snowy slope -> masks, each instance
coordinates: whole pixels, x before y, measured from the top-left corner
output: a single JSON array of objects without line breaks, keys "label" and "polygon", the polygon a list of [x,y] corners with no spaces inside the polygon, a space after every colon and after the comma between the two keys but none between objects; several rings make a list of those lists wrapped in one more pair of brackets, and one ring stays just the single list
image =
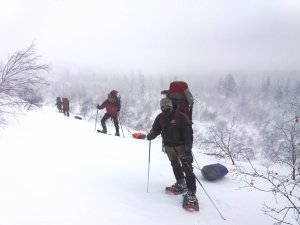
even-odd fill
[{"label": "snowy slope", "polygon": [[[273,224],[273,220],[261,213],[262,203],[266,200],[264,194],[253,189],[244,189],[238,190],[239,185],[229,174],[224,178],[216,182],[209,182],[203,179],[199,170],[195,169],[196,174],[204,187],[226,219],[222,220],[199,184],[197,194],[200,204],[200,211],[196,213],[191,213],[181,209],[182,196],[172,196],[164,193],[164,187],[173,183],[174,179],[170,165],[166,155],[161,150],[161,139],[152,140],[151,151],[149,193],[147,193],[147,181],[149,141],[130,138],[130,134],[125,133],[125,138],[102,134],[94,132],[94,123],[74,119],[73,116],[66,117],[52,109],[45,108],[41,110],[27,112],[17,120],[9,119],[9,125],[0,130],[0,225],[97,225],[101,224],[112,225],[158,224],[165,225],[169,224],[176,225],[188,224],[211,225],[264,225]],[[200,166],[218,162],[214,159],[199,153],[194,149],[195,155]],[[109,132],[114,133],[114,129],[109,126]],[[229,169],[230,165],[225,164]]]}]

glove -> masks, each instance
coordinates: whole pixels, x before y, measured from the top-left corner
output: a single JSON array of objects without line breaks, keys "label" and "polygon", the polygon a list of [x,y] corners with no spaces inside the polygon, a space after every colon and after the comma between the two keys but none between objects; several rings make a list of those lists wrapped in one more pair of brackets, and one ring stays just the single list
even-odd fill
[{"label": "glove", "polygon": [[149,141],[154,139],[151,132],[149,134],[148,133],[146,137],[148,141],[149,139]]},{"label": "glove", "polygon": [[96,109],[100,109],[100,105],[98,103],[96,107],[98,108]]},{"label": "glove", "polygon": [[185,153],[180,156],[182,157],[180,157],[182,161],[186,163],[191,164],[193,163],[193,156],[191,150],[190,151],[186,151]]}]

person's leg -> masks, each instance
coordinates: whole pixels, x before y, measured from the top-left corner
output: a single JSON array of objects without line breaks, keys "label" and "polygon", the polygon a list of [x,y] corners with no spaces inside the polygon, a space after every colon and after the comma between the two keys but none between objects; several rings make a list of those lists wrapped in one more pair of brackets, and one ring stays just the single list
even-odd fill
[{"label": "person's leg", "polygon": [[169,159],[170,160],[174,175],[176,179],[176,181],[182,181],[184,178],[184,174],[182,168],[180,164],[180,162],[177,156],[177,154],[174,147],[165,146],[165,152],[166,152]]},{"label": "person's leg", "polygon": [[110,118],[110,115],[107,113],[105,113],[101,120],[101,124],[103,129],[102,131],[103,133],[107,133],[106,120]]},{"label": "person's leg", "polygon": [[179,160],[178,155],[175,149],[175,147],[167,147],[166,145],[165,150],[166,152],[171,163],[171,164],[175,178],[176,178],[176,183],[169,187],[167,187],[167,189],[175,194],[181,194],[186,192],[187,190],[184,174]]},{"label": "person's leg", "polygon": [[186,164],[187,163],[183,164],[183,170],[186,176],[186,182],[188,190],[193,191],[191,192],[196,193],[196,181],[195,176],[193,172],[193,169],[192,164],[190,164],[186,165]]},{"label": "person's leg", "polygon": [[119,131],[119,125],[117,116],[114,116],[113,118],[112,116],[114,124],[116,132],[115,134],[116,136],[120,136]]},{"label": "person's leg", "polygon": [[185,160],[181,159],[181,156],[186,154],[186,150],[184,145],[180,145],[182,146],[176,146],[176,151],[178,152],[180,160],[182,165],[182,169],[185,175],[186,184],[189,191],[196,192],[196,181],[195,176],[193,172],[193,169],[192,162],[188,162]]}]

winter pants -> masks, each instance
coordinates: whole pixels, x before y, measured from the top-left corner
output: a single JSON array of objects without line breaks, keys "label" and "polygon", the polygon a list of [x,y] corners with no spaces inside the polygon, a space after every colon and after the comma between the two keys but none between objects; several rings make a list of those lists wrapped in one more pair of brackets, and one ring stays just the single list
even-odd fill
[{"label": "winter pants", "polygon": [[[180,146],[171,147],[169,146],[165,146],[165,152],[167,153],[169,160],[170,160],[174,175],[177,181],[185,178],[188,190],[195,192],[196,192],[196,180],[193,171],[192,163],[186,162],[186,161],[182,159],[182,157],[186,152],[185,146],[184,145],[180,145]],[[184,176],[185,173],[185,177]]]},{"label": "winter pants", "polygon": [[62,113],[62,106],[61,105],[57,105],[57,109],[59,110],[59,113]]},{"label": "winter pants", "polygon": [[116,131],[117,132],[119,132],[119,127],[118,120],[117,116],[113,116],[107,113],[105,113],[101,120],[101,124],[104,130],[105,129],[106,131],[106,120],[110,118],[114,119],[113,120]]},{"label": "winter pants", "polygon": [[63,111],[64,115],[69,117],[69,109],[67,109],[63,108]]}]

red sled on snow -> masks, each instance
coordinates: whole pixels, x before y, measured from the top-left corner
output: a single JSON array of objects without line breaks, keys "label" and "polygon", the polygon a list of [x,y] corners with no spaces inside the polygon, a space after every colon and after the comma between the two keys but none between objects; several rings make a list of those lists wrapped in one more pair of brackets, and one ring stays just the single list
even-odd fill
[{"label": "red sled on snow", "polygon": [[170,85],[169,90],[165,90],[161,91],[161,94],[165,94],[166,96],[172,100],[173,106],[176,109],[183,112],[184,113],[192,120],[192,111],[194,100],[194,99],[190,91],[186,82],[182,81],[174,81],[170,83]]},{"label": "red sled on snow", "polygon": [[146,137],[146,135],[142,133],[134,133],[132,134],[133,138],[138,139],[145,139]]}]

